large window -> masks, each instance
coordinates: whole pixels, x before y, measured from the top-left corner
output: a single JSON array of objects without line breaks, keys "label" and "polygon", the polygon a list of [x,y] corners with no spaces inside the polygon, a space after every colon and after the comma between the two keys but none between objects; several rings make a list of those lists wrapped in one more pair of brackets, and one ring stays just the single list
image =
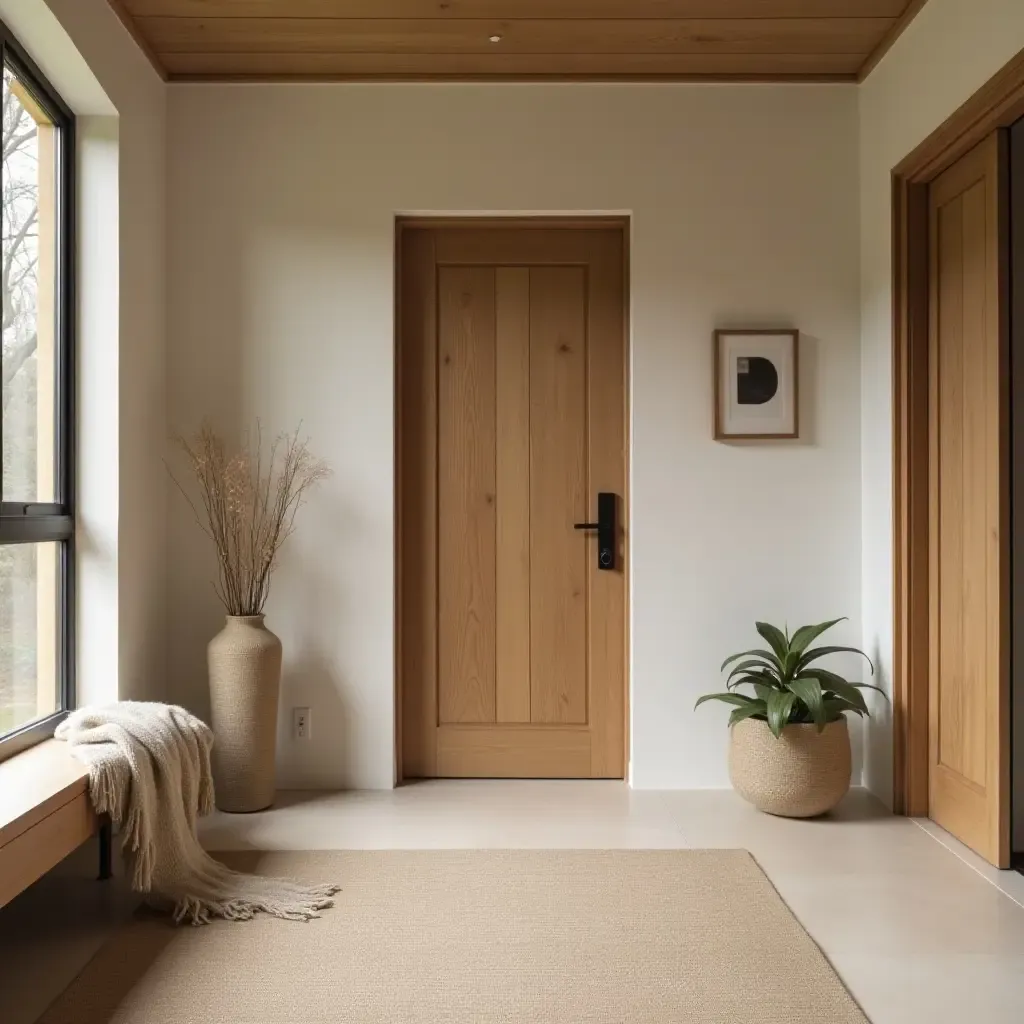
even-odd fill
[{"label": "large window", "polygon": [[74,123],[69,111],[0,21],[0,55],[2,59],[2,110],[0,170],[0,297],[2,301],[2,347],[0,351],[2,390],[0,501],[0,759],[50,733],[73,699],[72,620],[73,467],[72,400],[73,319],[72,222]]}]

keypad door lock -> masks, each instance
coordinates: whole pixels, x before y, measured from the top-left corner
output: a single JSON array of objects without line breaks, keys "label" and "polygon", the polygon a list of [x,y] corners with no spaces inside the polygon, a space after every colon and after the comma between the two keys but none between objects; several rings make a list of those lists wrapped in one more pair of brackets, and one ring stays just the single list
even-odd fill
[{"label": "keypad door lock", "polygon": [[612,571],[616,569],[617,497],[614,492],[599,492],[598,497],[598,520],[593,523],[576,523],[573,528],[578,531],[596,531],[598,542],[598,569],[604,571]]}]

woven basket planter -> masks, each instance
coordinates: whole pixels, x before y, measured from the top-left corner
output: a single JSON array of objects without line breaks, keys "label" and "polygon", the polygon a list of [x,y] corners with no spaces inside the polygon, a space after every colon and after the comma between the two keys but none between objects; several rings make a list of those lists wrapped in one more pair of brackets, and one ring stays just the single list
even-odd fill
[{"label": "woven basket planter", "polygon": [[230,812],[253,812],[267,808],[273,803],[275,791],[276,738],[282,659],[282,644],[278,637],[265,627],[263,615],[247,617],[229,616],[223,630],[209,642],[208,663],[211,705],[211,724],[214,734],[212,757],[216,802],[219,809]]},{"label": "woven basket planter", "polygon": [[760,810],[773,815],[802,818],[824,814],[836,806],[848,791],[851,779],[851,752],[849,734],[845,718],[829,723],[820,734],[814,724],[800,724],[785,726],[779,739],[773,735],[764,721],[749,719],[739,722],[730,729],[729,769],[732,783],[737,793]]}]

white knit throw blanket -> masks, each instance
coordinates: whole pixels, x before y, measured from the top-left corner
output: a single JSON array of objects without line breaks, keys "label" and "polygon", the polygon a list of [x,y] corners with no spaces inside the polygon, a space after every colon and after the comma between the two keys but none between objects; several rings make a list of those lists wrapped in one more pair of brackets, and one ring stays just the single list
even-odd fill
[{"label": "white knit throw blanket", "polygon": [[70,744],[72,754],[89,767],[89,792],[95,810],[121,827],[123,849],[133,888],[160,906],[172,905],[175,923],[207,924],[214,917],[245,921],[260,911],[289,920],[306,920],[319,916],[318,911],[333,905],[332,895],[340,889],[334,885],[313,885],[234,872],[209,856],[199,843],[196,830],[197,818],[214,810],[214,793],[210,755],[214,737],[208,726],[182,708],[155,703],[125,702],[76,711],[57,727],[56,736]]}]

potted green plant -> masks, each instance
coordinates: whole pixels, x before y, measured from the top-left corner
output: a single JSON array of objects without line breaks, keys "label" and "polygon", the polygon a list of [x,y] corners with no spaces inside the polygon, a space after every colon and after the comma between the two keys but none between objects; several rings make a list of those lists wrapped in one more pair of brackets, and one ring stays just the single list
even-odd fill
[{"label": "potted green plant", "polygon": [[[816,639],[843,619],[800,627],[794,633],[760,621],[755,628],[769,646],[736,654],[724,660],[722,671],[732,666],[726,681],[726,691],[702,696],[696,706],[712,700],[731,704],[729,757],[730,777],[736,792],[762,811],[788,817],[811,817],[825,813],[836,806],[850,788],[851,754],[846,714],[870,715],[862,689],[882,690],[872,684],[853,682],[815,664],[830,654],[851,653],[865,658],[873,675],[873,666],[865,653],[857,648],[837,646],[810,647]],[[753,695],[740,691],[749,687]]]}]

